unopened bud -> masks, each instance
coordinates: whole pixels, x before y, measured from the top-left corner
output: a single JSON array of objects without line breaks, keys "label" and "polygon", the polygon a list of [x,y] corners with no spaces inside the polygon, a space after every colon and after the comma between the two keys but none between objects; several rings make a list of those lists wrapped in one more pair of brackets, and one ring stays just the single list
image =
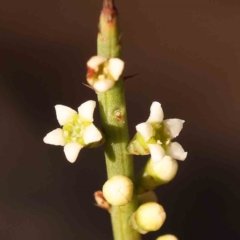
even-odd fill
[{"label": "unopened bud", "polygon": [[150,161],[150,164],[155,176],[160,180],[164,182],[168,182],[172,180],[175,176],[177,172],[178,166],[177,161],[174,159],[168,156],[165,156],[162,160],[157,163],[152,163],[154,162]]},{"label": "unopened bud", "polygon": [[133,194],[133,185],[132,181],[128,178],[124,176],[115,176],[111,178],[103,185],[103,194],[106,200],[112,205],[124,205],[131,201]]},{"label": "unopened bud", "polygon": [[157,231],[163,224],[166,218],[166,214],[162,206],[154,202],[147,202],[149,203],[142,204],[132,216],[130,222],[132,226],[132,227],[142,234],[146,234],[148,232],[153,231]]},{"label": "unopened bud", "polygon": [[147,191],[152,190],[158,186],[170,182],[175,176],[177,172],[178,166],[178,164],[176,160],[168,156],[164,156],[159,162],[155,163],[150,159],[147,163],[145,167],[139,176],[137,180],[137,184],[139,188],[139,193]]},{"label": "unopened bud", "polygon": [[157,238],[156,240],[178,240],[176,236],[169,234],[165,235],[164,235]]}]

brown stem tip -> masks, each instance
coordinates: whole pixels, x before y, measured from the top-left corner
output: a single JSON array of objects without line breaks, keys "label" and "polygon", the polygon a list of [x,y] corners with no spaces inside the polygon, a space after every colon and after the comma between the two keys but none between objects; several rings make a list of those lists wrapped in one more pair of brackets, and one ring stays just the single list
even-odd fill
[{"label": "brown stem tip", "polygon": [[103,8],[109,8],[110,9],[111,8],[115,8],[114,0],[104,0],[103,4]]},{"label": "brown stem tip", "polygon": [[110,22],[114,20],[116,18],[117,14],[117,10],[114,3],[114,0],[104,0],[103,4],[102,13],[108,20],[108,22]]}]

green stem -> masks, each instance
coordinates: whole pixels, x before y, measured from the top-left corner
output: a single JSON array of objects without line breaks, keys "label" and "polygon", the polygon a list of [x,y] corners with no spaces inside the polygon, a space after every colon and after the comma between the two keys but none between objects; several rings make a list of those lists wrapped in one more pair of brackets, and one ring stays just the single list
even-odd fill
[{"label": "green stem", "polygon": [[[105,154],[108,178],[117,175],[123,175],[129,177],[134,182],[133,160],[131,155],[127,154],[127,145],[129,141],[126,106],[125,102],[124,85],[122,77],[112,89],[106,92],[97,94],[100,108],[101,121],[106,138],[105,147]],[[117,23],[117,12],[112,0],[104,0],[102,12],[100,18],[98,41],[98,55],[109,58],[120,57],[120,41]],[[136,193],[134,193],[133,200],[127,204],[122,206],[113,206],[111,210],[112,227],[115,240],[140,240],[141,238],[138,232],[137,232],[129,226],[128,222],[132,214],[137,209]]]}]

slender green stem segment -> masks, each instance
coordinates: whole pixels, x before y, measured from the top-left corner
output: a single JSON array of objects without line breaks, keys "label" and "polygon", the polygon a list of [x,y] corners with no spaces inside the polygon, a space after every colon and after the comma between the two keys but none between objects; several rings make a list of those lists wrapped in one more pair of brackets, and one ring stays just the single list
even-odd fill
[{"label": "slender green stem segment", "polygon": [[[129,141],[127,118],[125,99],[123,78],[120,78],[112,89],[106,92],[97,94],[100,107],[101,120],[104,132],[106,136],[105,149],[105,154],[108,178],[117,175],[121,175],[129,177],[134,182],[133,162],[132,155],[127,154],[127,145]],[[100,18],[98,40],[98,55],[109,58],[120,57],[120,52],[121,48],[120,43],[120,38],[117,21],[117,12],[113,2],[113,0],[104,0],[103,7]],[[114,238],[116,240],[140,240],[141,238],[137,232],[129,226],[128,222],[130,217],[137,207],[136,194],[134,193],[133,200],[127,204],[122,206],[112,206],[111,215]]]}]

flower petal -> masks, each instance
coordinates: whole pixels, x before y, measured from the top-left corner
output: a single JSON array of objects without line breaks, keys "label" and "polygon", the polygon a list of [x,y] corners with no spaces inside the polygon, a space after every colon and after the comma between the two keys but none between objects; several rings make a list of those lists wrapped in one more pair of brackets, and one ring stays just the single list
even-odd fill
[{"label": "flower petal", "polygon": [[96,102],[92,100],[88,100],[90,101],[87,101],[79,106],[78,111],[78,112],[80,116],[81,117],[85,120],[90,121],[88,122],[93,122],[93,113],[96,106]]},{"label": "flower petal", "polygon": [[57,119],[60,125],[64,125],[70,121],[73,117],[73,116],[77,114],[77,112],[71,108],[63,105],[55,105],[56,115],[57,115]]},{"label": "flower petal", "polygon": [[107,59],[107,58],[100,56],[95,56],[91,57],[87,63],[87,67],[88,67],[95,70],[95,71],[99,71],[98,70],[99,65],[106,61]]},{"label": "flower petal", "polygon": [[114,79],[115,80],[117,81],[122,73],[124,68],[124,63],[121,59],[117,58],[111,58],[109,61],[109,71],[111,75]]},{"label": "flower petal", "polygon": [[151,158],[154,163],[155,163],[159,162],[164,156],[165,155],[165,151],[164,150],[161,146],[162,145],[156,144],[148,144],[149,150],[150,148]]},{"label": "flower petal", "polygon": [[161,123],[163,120],[164,116],[162,108],[160,103],[155,101],[156,102],[153,102],[150,108],[150,115],[147,121],[151,123]]},{"label": "flower petal", "polygon": [[164,126],[166,127],[169,132],[170,136],[173,138],[177,137],[181,131],[183,127],[183,123],[186,121],[179,119],[167,119],[163,121]]},{"label": "flower petal", "polygon": [[110,89],[114,86],[114,81],[109,79],[105,79],[101,80],[98,80],[93,83],[93,87],[96,91],[100,92],[104,92],[109,90]]},{"label": "flower petal", "polygon": [[60,128],[58,128],[50,132],[45,136],[43,140],[45,142],[43,143],[59,146],[64,146],[65,144],[64,136],[63,134],[63,130]]},{"label": "flower petal", "polygon": [[138,131],[143,137],[145,141],[147,141],[153,136],[154,132],[153,128],[150,123],[147,122],[141,123],[136,126],[137,133]]},{"label": "flower petal", "polygon": [[185,160],[187,156],[187,152],[185,152],[181,145],[177,142],[173,142],[171,143],[170,143],[167,149],[167,155],[168,155],[175,159],[183,161]]},{"label": "flower petal", "polygon": [[102,135],[100,131],[96,128],[94,124],[90,124],[85,130],[83,136],[84,143],[87,144],[100,141],[102,139]]},{"label": "flower petal", "polygon": [[76,160],[80,151],[83,146],[78,143],[74,142],[71,142],[67,144],[64,147],[64,152],[66,157],[69,162],[74,163]]}]

